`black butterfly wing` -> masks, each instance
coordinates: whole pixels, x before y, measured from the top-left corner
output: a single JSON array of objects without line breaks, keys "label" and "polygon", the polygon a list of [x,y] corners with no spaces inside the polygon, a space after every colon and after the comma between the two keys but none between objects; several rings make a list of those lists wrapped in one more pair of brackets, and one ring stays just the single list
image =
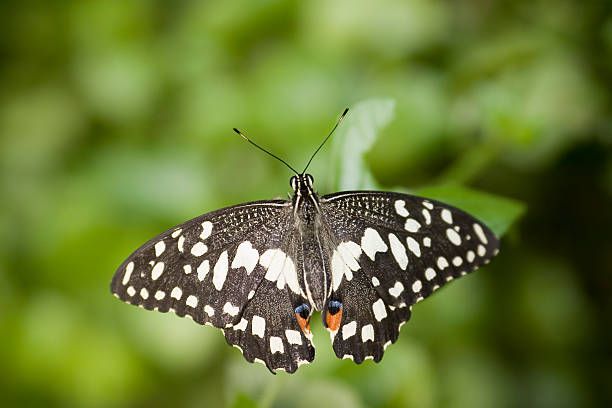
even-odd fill
[{"label": "black butterfly wing", "polygon": [[228,343],[240,348],[246,359],[250,362],[259,362],[265,364],[273,373],[277,370],[281,370],[291,373],[295,372],[299,366],[311,362],[314,358],[314,348],[311,342],[312,338],[311,333],[302,330],[294,313],[295,303],[288,291],[278,291],[277,281],[270,281],[266,279],[259,286],[253,298],[245,308],[240,324],[224,330]]},{"label": "black butterfly wing", "polygon": [[449,281],[472,271],[486,263],[498,252],[499,240],[483,223],[461,210],[437,201],[400,193],[354,191],[337,193],[321,197],[321,208],[330,236],[335,237],[336,246],[331,257],[332,288],[328,298],[342,303],[342,322],[331,337],[337,357],[350,358],[359,363],[368,358],[379,361],[388,345],[396,341],[402,324],[409,319],[411,306],[429,295]]},{"label": "black butterfly wing", "polygon": [[299,290],[293,285],[286,284],[285,274],[291,275],[290,258],[281,262],[284,247],[291,241],[293,211],[290,202],[278,200],[247,203],[214,211],[181,224],[148,241],[123,262],[112,279],[111,290],[121,300],[150,310],[173,311],[180,316],[187,316],[201,324],[209,324],[223,329],[228,343],[240,349],[248,361],[261,361],[273,370],[278,368],[294,372],[299,363],[312,361],[314,354],[310,340],[300,329],[293,307],[287,307],[290,298],[298,304]]},{"label": "black butterfly wing", "polygon": [[[303,253],[300,249],[300,240],[298,232],[292,229],[279,247],[268,249],[261,254],[258,267],[265,271],[264,278],[244,310],[241,323],[225,330],[225,335],[228,343],[240,347],[247,361],[264,363],[273,373],[279,369],[293,374],[301,365],[311,362],[314,358],[314,348],[308,323],[313,308],[306,296],[304,289]],[[307,307],[306,318],[300,317],[296,311],[297,306]],[[287,221],[289,226],[293,226],[293,221]]]}]

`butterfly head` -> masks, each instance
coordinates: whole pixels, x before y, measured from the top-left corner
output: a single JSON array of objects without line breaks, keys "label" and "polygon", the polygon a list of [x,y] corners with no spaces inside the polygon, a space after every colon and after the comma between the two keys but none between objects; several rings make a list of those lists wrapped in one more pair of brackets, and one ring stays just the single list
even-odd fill
[{"label": "butterfly head", "polygon": [[314,182],[313,178],[310,174],[304,173],[298,174],[290,178],[290,184],[294,193],[292,198],[294,210],[296,214],[301,213],[302,217],[305,221],[311,220],[315,213],[319,211],[319,205],[318,198],[312,187]]},{"label": "butterfly head", "polygon": [[296,195],[307,195],[312,193],[312,187],[314,182],[314,178],[309,174],[297,174],[291,177],[290,181],[290,185]]}]

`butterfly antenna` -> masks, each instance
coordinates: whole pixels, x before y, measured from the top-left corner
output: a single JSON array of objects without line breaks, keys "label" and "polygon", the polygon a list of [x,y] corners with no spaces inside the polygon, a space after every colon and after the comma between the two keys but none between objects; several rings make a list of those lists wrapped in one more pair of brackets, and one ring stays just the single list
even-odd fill
[{"label": "butterfly antenna", "polygon": [[268,151],[249,139],[244,135],[237,129],[233,127],[233,130],[248,142],[269,155],[278,160],[284,164],[296,174],[298,174],[298,172],[286,162],[282,159]]},{"label": "butterfly antenna", "polygon": [[304,174],[315,156],[327,141],[332,135],[343,119],[346,115],[349,109],[350,108],[346,108],[331,131],[312,155],[309,160],[306,166],[301,174]]}]

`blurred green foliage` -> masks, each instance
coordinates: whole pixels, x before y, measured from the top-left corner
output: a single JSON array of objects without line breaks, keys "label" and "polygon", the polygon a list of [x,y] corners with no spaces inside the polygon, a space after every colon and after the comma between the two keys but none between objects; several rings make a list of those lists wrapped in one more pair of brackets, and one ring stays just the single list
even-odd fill
[{"label": "blurred green foliage", "polygon": [[[612,5],[607,1],[536,0],[447,2],[418,0],[258,1],[6,1],[0,3],[0,344],[2,406],[81,407],[120,406],[353,407],[562,407],[611,406],[612,220]],[[230,130],[234,126],[300,169],[346,105],[355,108],[310,168],[320,192],[376,187],[429,195],[473,211],[504,237],[500,254],[489,266],[448,286],[414,308],[413,317],[381,362],[358,365],[334,357],[326,331],[313,319],[317,359],[293,375],[269,375],[264,366],[247,364],[238,351],[227,346],[220,332],[171,315],[149,312],[123,304],[110,295],[108,285],[117,265],[145,240],[186,219],[234,203],[285,195],[289,175],[280,164],[248,146]],[[512,223],[528,207],[521,223]]]}]

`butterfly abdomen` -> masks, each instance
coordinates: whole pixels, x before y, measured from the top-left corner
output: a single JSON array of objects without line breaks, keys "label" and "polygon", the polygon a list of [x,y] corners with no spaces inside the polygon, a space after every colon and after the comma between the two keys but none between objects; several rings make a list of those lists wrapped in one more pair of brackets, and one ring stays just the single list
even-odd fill
[{"label": "butterfly abdomen", "polygon": [[312,222],[307,224],[302,225],[300,237],[301,247],[301,251],[303,258],[303,277],[306,294],[313,305],[315,310],[323,310],[325,301],[330,284],[331,276],[328,272],[329,267],[324,261],[329,258],[325,244],[321,242],[320,237],[315,228],[316,223]]}]

